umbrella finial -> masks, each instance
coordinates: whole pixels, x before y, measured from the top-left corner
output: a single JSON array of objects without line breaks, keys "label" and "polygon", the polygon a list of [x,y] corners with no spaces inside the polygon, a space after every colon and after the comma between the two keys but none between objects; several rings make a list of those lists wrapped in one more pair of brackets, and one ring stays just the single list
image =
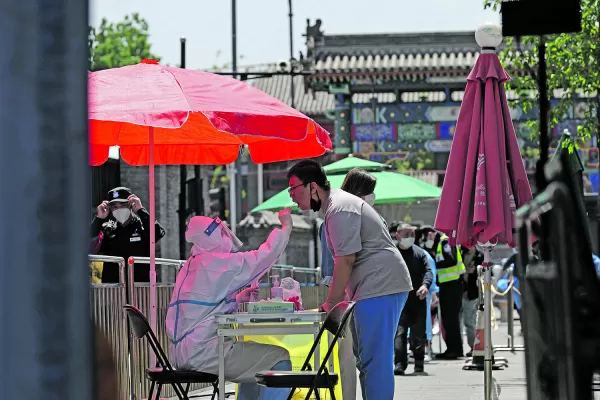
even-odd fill
[{"label": "umbrella finial", "polygon": [[483,24],[477,29],[475,33],[475,37],[476,41],[485,53],[486,50],[493,52],[499,47],[502,42],[503,38],[502,33],[502,28],[498,24],[489,22]]}]

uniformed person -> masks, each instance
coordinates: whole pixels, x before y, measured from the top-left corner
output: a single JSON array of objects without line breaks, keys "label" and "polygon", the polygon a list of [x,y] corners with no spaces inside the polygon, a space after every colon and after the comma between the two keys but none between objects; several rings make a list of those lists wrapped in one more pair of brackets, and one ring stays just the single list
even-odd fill
[{"label": "uniformed person", "polygon": [[[141,200],[126,187],[118,187],[108,191],[108,200],[103,201],[97,208],[97,214],[91,224],[91,236],[95,237],[102,233],[102,238],[98,253],[103,255],[121,257],[127,262],[129,257],[150,257],[150,216],[148,212],[142,205]],[[102,283],[119,283],[119,268],[117,263],[104,263],[102,274]],[[149,266],[145,264],[135,264],[134,282],[149,282]],[[158,221],[155,221],[155,235],[157,243],[165,235],[165,231]]]},{"label": "uniformed person", "polygon": [[424,247],[434,258],[436,262],[437,276],[437,283],[440,289],[439,296],[439,301],[441,312],[441,319],[445,332],[445,342],[447,348],[445,352],[436,356],[439,359],[455,359],[463,357],[463,348],[460,321],[460,315],[463,295],[462,276],[466,271],[463,263],[461,254],[457,247],[450,245],[448,236],[437,231],[430,227],[423,227],[420,232],[425,236]]}]

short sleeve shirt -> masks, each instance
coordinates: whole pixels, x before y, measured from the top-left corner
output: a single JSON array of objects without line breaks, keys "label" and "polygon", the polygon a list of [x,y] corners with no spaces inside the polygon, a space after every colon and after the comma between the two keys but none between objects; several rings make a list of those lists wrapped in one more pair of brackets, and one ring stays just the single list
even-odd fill
[{"label": "short sleeve shirt", "polygon": [[356,259],[353,266],[347,291],[351,299],[355,301],[398,293],[412,291],[412,285],[408,269],[398,249],[394,244],[388,230],[379,214],[369,205],[360,198],[339,189],[332,189],[329,197],[323,209],[327,241],[327,246],[334,257],[356,254]]}]

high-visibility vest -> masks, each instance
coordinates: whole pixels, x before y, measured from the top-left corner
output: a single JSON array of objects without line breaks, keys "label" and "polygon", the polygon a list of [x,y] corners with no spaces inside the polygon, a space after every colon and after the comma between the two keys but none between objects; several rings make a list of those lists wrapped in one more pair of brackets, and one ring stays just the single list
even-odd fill
[{"label": "high-visibility vest", "polygon": [[[461,257],[460,249],[457,245],[456,251],[457,257],[457,261],[456,265],[449,267],[443,268],[437,267],[438,282],[441,283],[439,284],[451,281],[458,280],[462,274],[466,272],[466,270]],[[442,241],[449,238],[445,235],[442,235],[438,244],[436,255],[436,263],[444,259],[442,249]]]}]

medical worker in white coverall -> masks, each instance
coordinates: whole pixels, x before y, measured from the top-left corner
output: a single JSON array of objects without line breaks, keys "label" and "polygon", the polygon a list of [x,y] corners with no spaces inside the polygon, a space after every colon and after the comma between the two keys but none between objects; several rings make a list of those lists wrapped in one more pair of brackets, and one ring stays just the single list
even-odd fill
[{"label": "medical worker in white coverall", "polygon": [[[192,218],[187,226],[186,241],[193,243],[190,257],[178,274],[166,320],[166,330],[170,340],[170,352],[175,368],[182,370],[192,370],[218,375],[218,346],[217,325],[214,319],[215,314],[236,312],[239,303],[248,302],[251,294],[256,288],[250,287],[238,294],[238,290],[248,285],[266,272],[285,251],[292,229],[292,219],[288,209],[283,211],[279,217],[282,227],[273,230],[266,241],[257,251],[237,252],[243,243],[217,218],[198,216]],[[290,390],[261,387],[255,382],[255,373],[267,370],[284,370],[291,371],[292,367],[288,351],[282,347],[251,342],[237,341],[231,338],[225,338],[225,380],[240,384],[238,399],[244,400],[257,399],[286,399]]]}]

